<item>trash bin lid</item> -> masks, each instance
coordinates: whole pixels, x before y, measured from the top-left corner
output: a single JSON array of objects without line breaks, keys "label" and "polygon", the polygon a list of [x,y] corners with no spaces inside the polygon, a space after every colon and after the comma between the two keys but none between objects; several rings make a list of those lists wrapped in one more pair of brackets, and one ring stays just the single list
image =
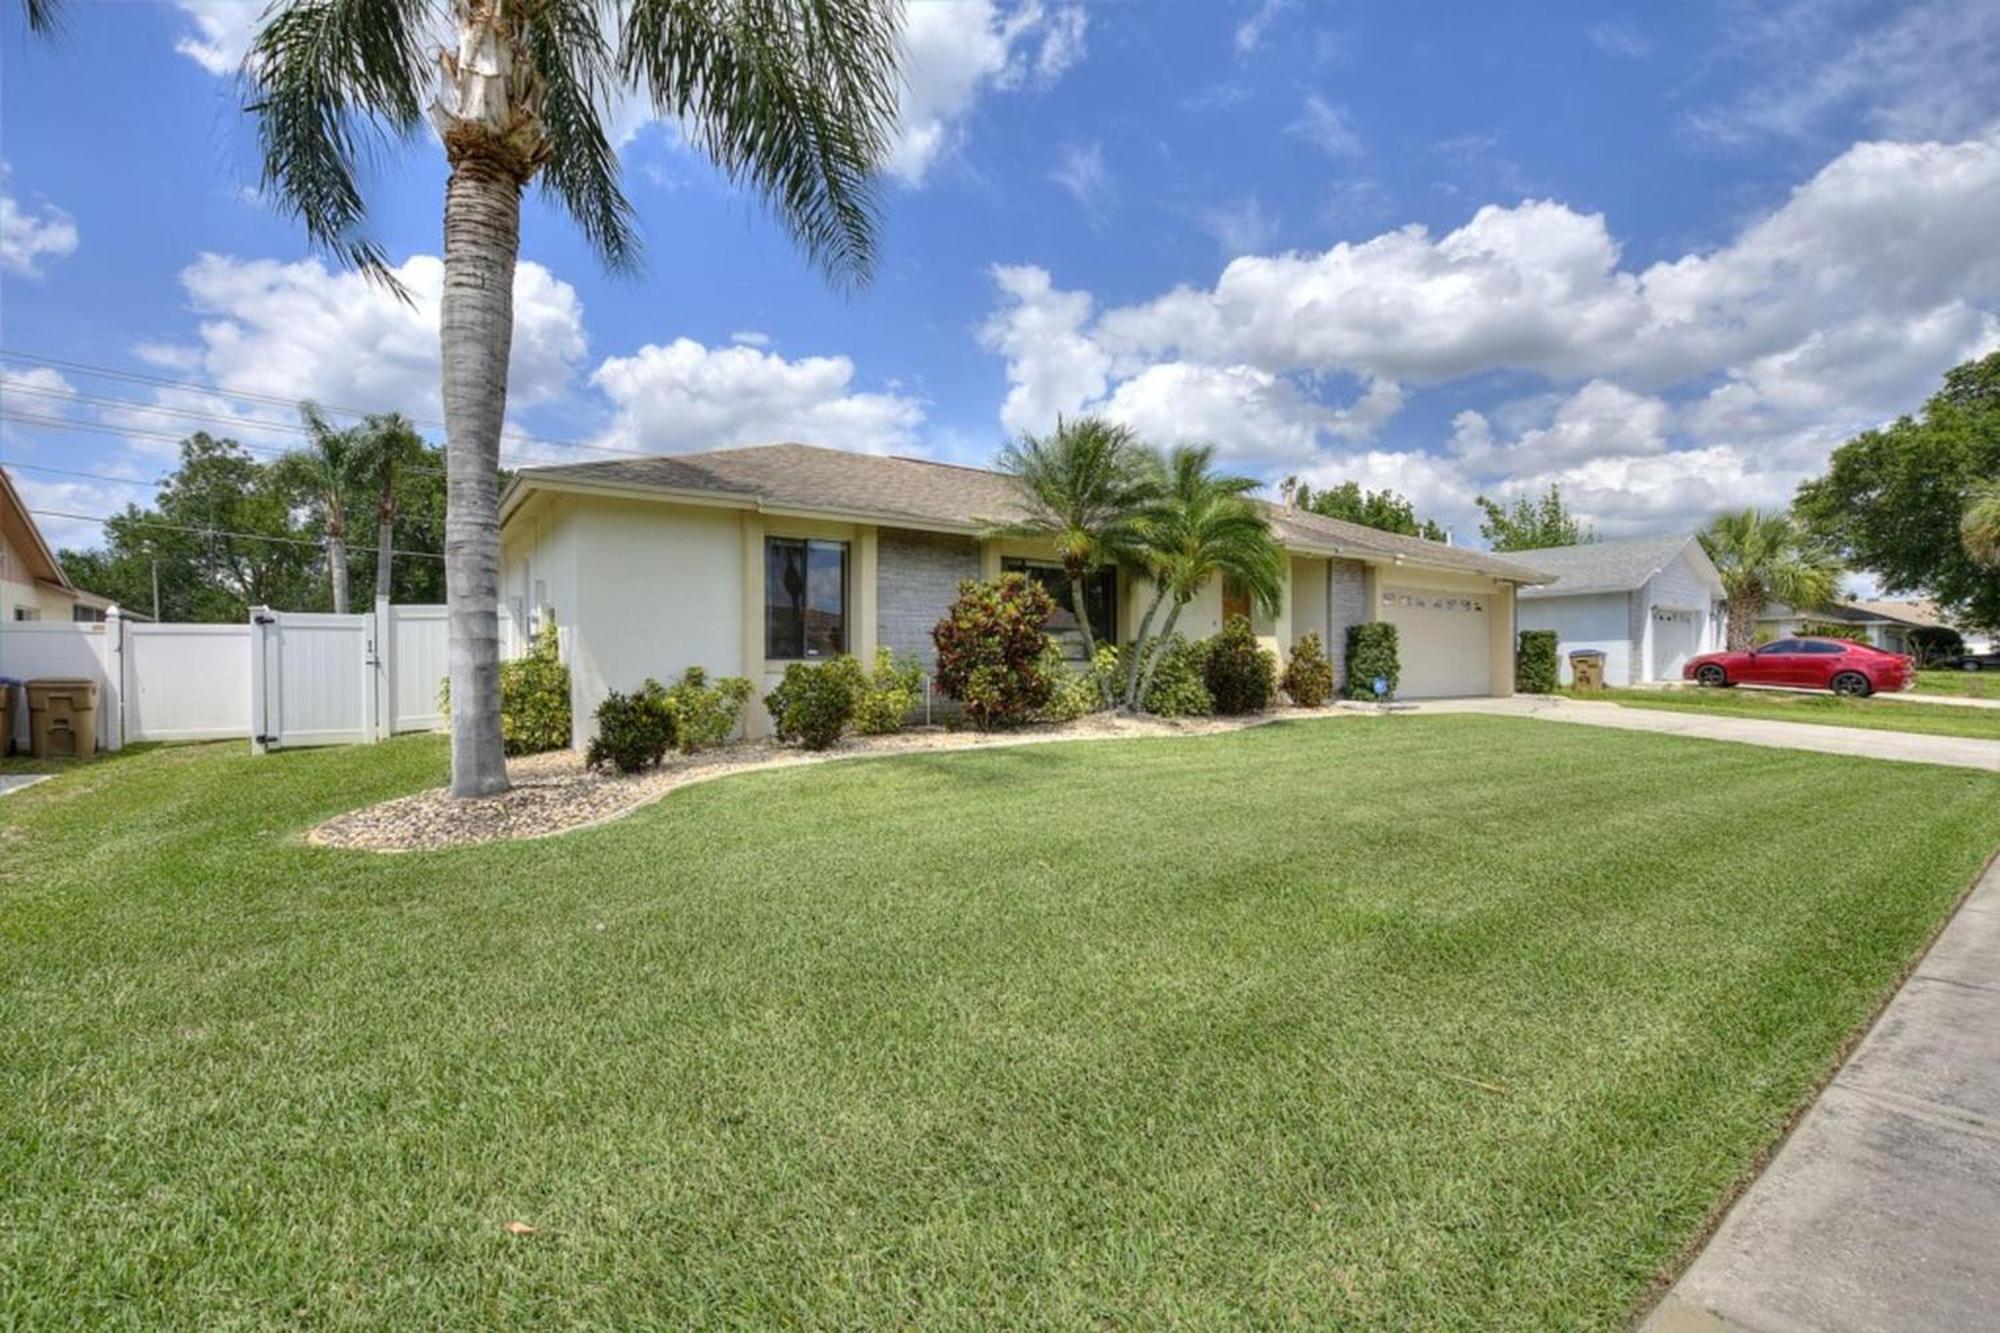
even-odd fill
[{"label": "trash bin lid", "polygon": [[41,677],[29,679],[26,683],[30,688],[81,688],[86,687],[95,688],[97,682],[91,678],[67,678]]},{"label": "trash bin lid", "polygon": [[1603,659],[1606,655],[1602,650],[1574,650],[1567,655],[1573,660],[1586,659]]}]

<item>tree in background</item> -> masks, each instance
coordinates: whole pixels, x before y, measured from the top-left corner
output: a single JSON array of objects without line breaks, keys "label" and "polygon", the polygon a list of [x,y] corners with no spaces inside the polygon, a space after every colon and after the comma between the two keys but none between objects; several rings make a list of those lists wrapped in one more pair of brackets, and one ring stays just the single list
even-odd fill
[{"label": "tree in background", "polygon": [[1449,541],[1449,532],[1432,520],[1418,518],[1410,501],[1393,490],[1365,491],[1352,479],[1329,489],[1317,491],[1295,477],[1288,477],[1280,488],[1288,504],[1303,510],[1387,532],[1418,537],[1437,542]]},{"label": "tree in background", "polygon": [[1481,534],[1494,552],[1520,551],[1587,544],[1596,541],[1595,530],[1571,514],[1562,500],[1558,486],[1552,483],[1546,494],[1537,499],[1519,498],[1509,508],[1480,494],[1475,501],[1486,515],[1480,526]]},{"label": "tree in background", "polygon": [[360,488],[365,473],[361,428],[335,429],[315,403],[301,402],[298,412],[312,440],[306,448],[288,451],[274,466],[278,479],[301,496],[314,518],[325,545],[327,575],[334,613],[343,614],[350,612],[347,552],[347,513],[349,501]]},{"label": "tree in background", "polygon": [[371,130],[408,141],[429,117],[447,157],[441,321],[442,397],[448,437],[447,571],[452,689],[452,794],[475,797],[507,788],[499,697],[497,471],[507,392],[522,193],[536,178],[613,271],[634,267],[639,243],[602,110],[634,91],[735,181],[751,185],[810,257],[838,280],[866,277],[876,248],[876,174],[887,152],[898,106],[897,62],[901,9],[893,0],[772,0],[722,5],[696,0],[546,0],[509,6],[497,0],[453,0],[445,7],[453,47],[440,53],[430,47],[433,6],[416,0],[277,0],[265,14],[245,62],[250,110],[259,123],[265,190],[336,258],[392,283],[387,256],[366,233],[358,164]]},{"label": "tree in background", "polygon": [[[987,526],[988,537],[1023,537],[1048,542],[1065,573],[1068,598],[1082,635],[1086,661],[1095,660],[1096,646],[1087,604],[1089,576],[1105,566],[1127,564],[1136,558],[1141,542],[1145,513],[1160,491],[1157,460],[1129,429],[1092,416],[1066,423],[1059,420],[1054,434],[1045,438],[1027,434],[1004,449],[996,466],[1012,483],[1022,516]],[[1102,682],[1105,707],[1113,704],[1108,680]]]},{"label": "tree in background", "polygon": [[1979,506],[1987,487],[2000,482],[2000,351],[1954,368],[1916,417],[1904,416],[1885,428],[1863,432],[1834,451],[1824,475],[1800,485],[1795,508],[1814,533],[1832,545],[1852,566],[1876,572],[1888,593],[1927,593],[1954,619],[1978,627],[2000,627],[2000,580],[1981,558]]},{"label": "tree in background", "polygon": [[413,427],[400,414],[368,415],[354,433],[357,455],[355,473],[357,481],[373,495],[375,523],[376,571],[373,585],[376,597],[394,599],[394,540],[406,471],[421,465],[425,452],[424,443]]},{"label": "tree in background", "polygon": [[1965,550],[1972,559],[1984,565],[2000,568],[2000,480],[1982,483],[1975,488],[1960,524],[1961,540]]},{"label": "tree in background", "polygon": [[1717,515],[1697,536],[1719,574],[1727,596],[1727,647],[1739,651],[1752,647],[1763,610],[1769,600],[1781,601],[1804,612],[1821,608],[1837,595],[1841,564],[1787,512],[1747,509]]}]

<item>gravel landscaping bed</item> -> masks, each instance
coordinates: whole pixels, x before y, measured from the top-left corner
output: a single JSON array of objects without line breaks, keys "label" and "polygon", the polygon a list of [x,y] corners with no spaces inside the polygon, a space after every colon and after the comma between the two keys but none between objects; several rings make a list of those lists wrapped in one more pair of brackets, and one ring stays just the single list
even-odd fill
[{"label": "gravel landscaping bed", "polygon": [[431,850],[503,840],[547,837],[608,822],[656,801],[674,789],[732,773],[900,753],[1004,746],[1061,741],[1199,735],[1238,730],[1283,719],[1340,716],[1338,710],[1283,708],[1245,718],[1160,719],[1101,714],[1065,724],[1038,725],[999,733],[926,729],[879,737],[849,737],[828,751],[813,753],[767,740],[741,742],[691,755],[672,754],[657,768],[629,776],[586,770],[578,752],[558,751],[510,760],[508,768],[514,787],[498,796],[456,800],[443,787],[344,813],[309,831],[306,841],[319,846],[385,852]]}]

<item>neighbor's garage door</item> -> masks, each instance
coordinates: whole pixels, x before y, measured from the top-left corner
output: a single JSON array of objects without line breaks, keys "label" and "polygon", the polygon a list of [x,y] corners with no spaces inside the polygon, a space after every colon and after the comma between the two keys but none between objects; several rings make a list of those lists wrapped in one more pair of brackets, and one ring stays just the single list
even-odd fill
[{"label": "neighbor's garage door", "polygon": [[1490,596],[1416,586],[1384,584],[1379,595],[1379,618],[1398,627],[1400,672],[1399,697],[1426,698],[1490,694],[1491,686]]},{"label": "neighbor's garage door", "polygon": [[1696,655],[1699,643],[1700,623],[1698,613],[1692,610],[1674,609],[1655,607],[1652,614],[1653,626],[1652,680],[1679,680],[1683,667],[1689,658]]}]

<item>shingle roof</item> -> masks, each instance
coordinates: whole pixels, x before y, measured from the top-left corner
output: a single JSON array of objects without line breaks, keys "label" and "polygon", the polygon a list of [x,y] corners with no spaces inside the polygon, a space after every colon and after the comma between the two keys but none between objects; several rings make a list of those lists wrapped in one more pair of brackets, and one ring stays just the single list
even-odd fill
[{"label": "shingle roof", "polygon": [[[758,507],[835,513],[896,523],[971,531],[1019,514],[1012,485],[1004,476],[985,469],[893,456],[863,454],[795,443],[521,469],[509,496],[543,485],[577,484],[643,491],[691,492],[734,498]],[[1379,559],[1393,559],[1520,582],[1539,582],[1543,576],[1535,567],[1479,552],[1385,532],[1297,510],[1266,505],[1275,533],[1286,546]]]},{"label": "shingle roof", "polygon": [[1926,614],[1924,603],[1884,601],[1857,601],[1844,603],[1832,603],[1815,610],[1800,610],[1780,602],[1767,602],[1760,617],[1764,620],[1778,620],[1796,617],[1848,624],[1887,623],[1918,627],[1940,624],[1933,608]]},{"label": "shingle roof", "polygon": [[1695,540],[1689,533],[1668,536],[1511,552],[1513,556],[1553,576],[1552,581],[1538,588],[1523,591],[1524,599],[1611,592],[1628,592],[1642,587]]}]

